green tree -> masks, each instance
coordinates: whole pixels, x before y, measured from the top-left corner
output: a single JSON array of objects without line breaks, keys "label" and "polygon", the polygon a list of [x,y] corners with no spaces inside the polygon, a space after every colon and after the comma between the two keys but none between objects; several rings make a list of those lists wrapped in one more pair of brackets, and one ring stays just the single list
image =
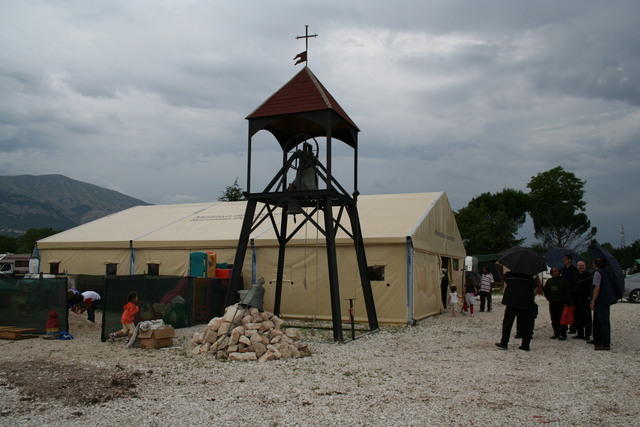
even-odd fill
[{"label": "green tree", "polygon": [[482,254],[499,252],[522,243],[524,239],[517,239],[517,231],[525,221],[528,208],[528,196],[520,191],[512,189],[505,189],[495,194],[484,193],[471,200],[468,205],[456,213],[456,219],[468,254]]},{"label": "green tree", "polygon": [[218,199],[220,201],[240,201],[244,200],[243,189],[239,186],[237,177],[234,181],[233,185],[226,187],[222,194]]},{"label": "green tree", "polygon": [[15,253],[17,249],[17,240],[15,237],[3,235],[0,235],[0,253],[4,253],[6,252],[11,253]]},{"label": "green tree", "polygon": [[31,253],[33,250],[37,241],[44,238],[60,232],[60,230],[56,230],[48,227],[46,228],[28,229],[22,236],[18,237],[17,242],[17,252],[22,253]]},{"label": "green tree", "polygon": [[586,204],[583,199],[585,181],[578,178],[573,174],[559,166],[544,172],[542,172],[531,178],[527,186],[530,190],[529,196],[530,202],[529,212],[533,220],[535,235],[545,248],[560,247],[579,248],[594,237],[597,230],[591,224],[585,212]]}]

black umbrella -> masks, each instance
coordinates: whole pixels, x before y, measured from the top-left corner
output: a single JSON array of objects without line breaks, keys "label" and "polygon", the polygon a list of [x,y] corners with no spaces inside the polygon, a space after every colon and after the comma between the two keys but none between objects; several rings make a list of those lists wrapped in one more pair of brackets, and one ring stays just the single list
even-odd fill
[{"label": "black umbrella", "polygon": [[546,270],[547,266],[545,260],[536,252],[529,248],[516,246],[503,252],[497,262],[509,268],[512,272],[525,274],[533,276],[538,273]]},{"label": "black umbrella", "polygon": [[571,249],[565,248],[552,248],[545,253],[544,257],[548,266],[551,267],[562,268],[564,265],[561,259],[566,255],[570,255],[573,259],[573,265],[576,265],[577,262],[583,260],[580,254],[575,251]]},{"label": "black umbrella", "polygon": [[618,298],[621,298],[624,292],[625,285],[624,276],[620,265],[616,258],[612,256],[609,252],[597,244],[593,242],[588,248],[589,255],[591,259],[602,258],[606,261],[605,273],[609,275],[614,284]]}]

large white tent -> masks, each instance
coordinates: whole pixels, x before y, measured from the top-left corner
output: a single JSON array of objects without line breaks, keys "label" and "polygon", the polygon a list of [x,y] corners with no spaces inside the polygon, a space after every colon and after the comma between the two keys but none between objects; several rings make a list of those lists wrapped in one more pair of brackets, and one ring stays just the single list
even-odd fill
[{"label": "large white tent", "polygon": [[[104,275],[106,264],[117,264],[117,275],[146,274],[149,264],[159,264],[160,275],[187,275],[189,271],[189,254],[195,251],[215,251],[219,262],[232,263],[245,209],[245,202],[213,202],[193,204],[137,206],[43,239],[38,242],[41,270],[46,273],[53,264],[60,273]],[[446,193],[426,193],[359,196],[358,205],[368,264],[376,269],[376,277],[372,284],[379,320],[383,323],[409,323],[442,311],[440,292],[441,270],[445,261],[454,282],[460,284],[465,251]],[[311,224],[306,224],[287,245],[281,311],[284,316],[304,318],[330,319],[330,311],[327,262],[324,238]],[[264,277],[267,283],[265,301],[267,309],[273,305],[278,247],[277,240],[270,222],[266,220],[251,236],[251,245],[243,269],[246,288],[254,277]],[[340,229],[336,237],[341,298],[344,317],[348,315],[346,299],[354,298],[356,319],[365,320],[366,316],[353,244],[347,234]],[[345,228],[351,229],[345,214],[341,221]],[[289,220],[289,232],[297,225]],[[318,213],[318,222],[323,223],[322,214]]]}]

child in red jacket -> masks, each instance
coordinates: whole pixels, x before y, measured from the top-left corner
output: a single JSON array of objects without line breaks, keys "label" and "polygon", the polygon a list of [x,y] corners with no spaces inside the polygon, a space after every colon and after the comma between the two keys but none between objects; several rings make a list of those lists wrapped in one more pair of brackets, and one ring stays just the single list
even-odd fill
[{"label": "child in red jacket", "polygon": [[122,329],[118,331],[111,333],[110,336],[111,339],[118,337],[128,336],[130,337],[132,335],[135,328],[135,318],[140,309],[137,304],[138,302],[138,294],[134,291],[129,293],[127,300],[127,304],[123,306],[123,312],[121,317]]}]

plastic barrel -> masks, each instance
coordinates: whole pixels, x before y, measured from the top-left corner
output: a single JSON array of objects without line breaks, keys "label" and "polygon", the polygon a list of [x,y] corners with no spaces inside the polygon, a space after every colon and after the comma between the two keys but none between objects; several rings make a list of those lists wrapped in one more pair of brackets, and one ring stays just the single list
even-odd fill
[{"label": "plastic barrel", "polygon": [[207,255],[203,252],[191,252],[190,255],[190,275],[193,277],[206,277],[206,267]]},{"label": "plastic barrel", "polygon": [[207,257],[207,277],[211,278],[216,277],[217,258],[217,254],[214,252],[208,252],[206,253]]}]

